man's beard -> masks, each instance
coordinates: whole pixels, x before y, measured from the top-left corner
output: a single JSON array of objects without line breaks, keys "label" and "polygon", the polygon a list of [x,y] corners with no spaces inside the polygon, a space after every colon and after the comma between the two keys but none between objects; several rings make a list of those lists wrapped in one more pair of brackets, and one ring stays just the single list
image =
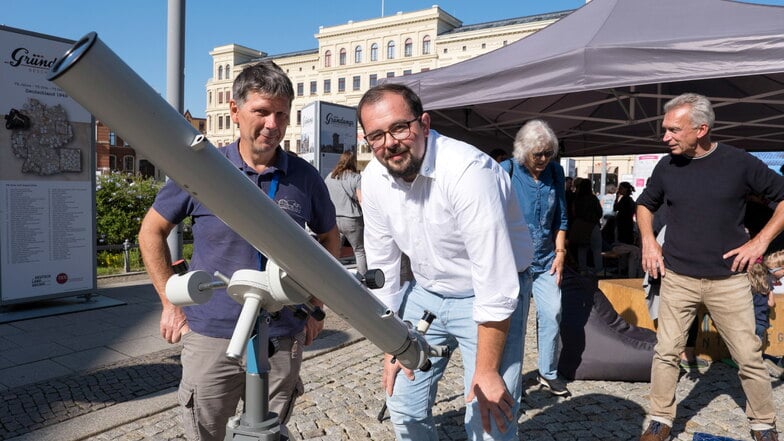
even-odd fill
[{"label": "man's beard", "polygon": [[387,169],[390,175],[395,178],[399,178],[408,181],[413,181],[420,169],[424,158],[417,158],[409,152],[409,160],[407,164],[401,169],[392,169],[388,161],[387,165]]}]

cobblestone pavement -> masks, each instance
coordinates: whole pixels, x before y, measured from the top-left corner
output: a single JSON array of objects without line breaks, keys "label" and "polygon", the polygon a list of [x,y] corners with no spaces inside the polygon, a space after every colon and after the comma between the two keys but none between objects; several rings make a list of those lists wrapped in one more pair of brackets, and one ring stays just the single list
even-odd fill
[{"label": "cobblestone pavement", "polygon": [[[289,425],[291,439],[314,440],[344,440],[367,439],[382,441],[395,439],[387,416],[381,423],[376,420],[383,402],[380,386],[381,352],[365,339],[309,359],[302,366],[306,393],[299,399]],[[528,388],[518,422],[522,440],[636,440],[644,424],[649,384],[602,381],[575,381],[568,384],[573,396],[566,398],[556,398],[535,386]],[[38,425],[50,425],[126,400],[132,400],[157,388],[163,389],[175,385],[179,374],[176,350],[153,353],[141,364],[112,366],[110,376],[102,369],[79,378],[69,378],[37,385],[23,391],[10,390],[0,413],[4,428],[0,438],[14,433],[8,422],[21,414]],[[743,440],[749,439],[747,424],[742,407],[745,403],[735,370],[721,363],[714,363],[708,371],[698,375],[682,377],[677,388],[679,404],[675,431],[678,440],[691,440],[696,431]],[[172,405],[156,413],[90,436],[86,439],[105,441],[162,440],[184,440],[176,407]],[[462,384],[459,351],[454,356],[442,381],[434,411],[441,440],[464,440]],[[531,319],[527,340],[527,353],[524,366],[527,378],[531,378],[535,367],[535,341]],[[784,389],[778,381],[773,385],[777,409],[784,403]],[[69,400],[60,400],[61,395],[71,395]]]}]

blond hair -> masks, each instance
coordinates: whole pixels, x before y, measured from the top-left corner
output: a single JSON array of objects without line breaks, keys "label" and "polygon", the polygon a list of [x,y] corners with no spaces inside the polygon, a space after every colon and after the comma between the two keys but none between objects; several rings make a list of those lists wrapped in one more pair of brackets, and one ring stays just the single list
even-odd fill
[{"label": "blond hair", "polygon": [[760,294],[767,295],[773,288],[771,281],[770,269],[777,268],[784,266],[784,250],[780,250],[769,254],[762,259],[762,262],[756,262],[750,265],[747,273],[751,286],[752,292]]}]

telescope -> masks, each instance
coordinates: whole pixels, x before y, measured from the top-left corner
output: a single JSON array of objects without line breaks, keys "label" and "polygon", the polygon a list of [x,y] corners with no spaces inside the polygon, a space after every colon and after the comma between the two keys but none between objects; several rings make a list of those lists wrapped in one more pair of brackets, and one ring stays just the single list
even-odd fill
[{"label": "telescope", "polygon": [[[431,356],[441,356],[443,348],[430,347],[420,331],[401,320],[372,294],[365,285],[313,239],[252,182],[237,169],[199,132],[99,39],[95,32],[91,32],[75,43],[53,66],[48,78],[152,161],[180,186],[273,262],[271,273],[251,274],[243,271],[234,289],[231,280],[227,283],[230,292],[239,291],[231,297],[244,304],[227,356],[238,357],[260,310],[274,310],[289,305],[305,303],[314,295],[384,352],[391,354],[406,368],[428,370]],[[171,278],[184,278],[167,283],[167,297],[171,298],[170,285],[189,293],[180,303],[203,301],[205,291],[211,288],[210,278],[196,272],[189,275],[176,274]]]}]

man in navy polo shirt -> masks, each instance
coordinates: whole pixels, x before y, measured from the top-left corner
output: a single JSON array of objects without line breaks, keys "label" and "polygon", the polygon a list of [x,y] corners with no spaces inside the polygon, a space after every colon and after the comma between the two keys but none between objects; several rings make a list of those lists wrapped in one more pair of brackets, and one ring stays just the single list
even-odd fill
[{"label": "man in navy polo shirt", "polygon": [[[267,259],[201,204],[170,180],[161,190],[141,226],[139,241],[145,265],[161,300],[163,308],[160,324],[161,335],[170,343],[183,342],[182,361],[183,373],[178,393],[186,436],[190,439],[223,441],[228,418],[234,415],[244,388],[245,372],[242,363],[224,356],[241,308],[224,290],[217,290],[206,304],[180,308],[170,303],[165,294],[165,283],[173,273],[166,238],[175,226],[190,215],[193,222],[194,250],[190,267],[211,273],[218,271],[228,276],[240,269],[263,269]],[[337,257],[339,253],[339,239],[334,208],[325,185],[317,170],[304,160],[288,154],[279,146],[288,125],[294,92],[291,82],[284,72],[271,61],[267,60],[245,68],[234,80],[230,105],[231,120],[239,126],[240,136],[236,142],[218,149],[241,171],[267,194],[303,228],[307,225],[326,249]],[[316,337],[323,324],[312,319],[301,320],[296,317],[285,307],[270,325],[270,334],[279,348],[270,360],[271,370],[269,377],[270,411],[278,414],[281,421],[281,434],[288,435],[285,426],[297,396],[304,392],[299,375],[302,359],[302,349]],[[259,228],[264,228],[264,219],[258,219]]]}]

